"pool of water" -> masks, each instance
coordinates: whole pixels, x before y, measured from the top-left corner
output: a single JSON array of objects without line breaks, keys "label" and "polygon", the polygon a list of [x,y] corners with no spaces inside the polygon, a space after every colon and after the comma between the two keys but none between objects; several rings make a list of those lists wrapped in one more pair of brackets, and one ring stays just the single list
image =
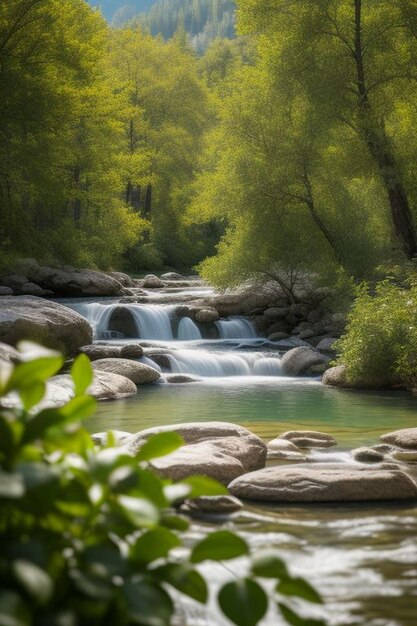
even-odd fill
[{"label": "pool of water", "polygon": [[243,425],[266,440],[273,438],[286,430],[301,429],[323,430],[335,436],[342,447],[350,447],[377,442],[380,435],[391,430],[417,426],[417,399],[406,393],[398,392],[362,392],[325,387],[318,380],[294,378],[231,377],[219,379],[207,379],[203,382],[188,384],[158,384],[154,386],[139,387],[138,396],[111,403],[101,403],[94,418],[88,422],[88,428],[95,432],[110,429],[125,430],[132,433],[158,425],[195,421],[226,421]]}]

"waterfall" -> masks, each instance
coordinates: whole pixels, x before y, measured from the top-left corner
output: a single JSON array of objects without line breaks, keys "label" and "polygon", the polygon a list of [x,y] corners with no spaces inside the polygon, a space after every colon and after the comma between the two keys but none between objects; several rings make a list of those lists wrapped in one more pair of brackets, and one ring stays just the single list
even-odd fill
[{"label": "waterfall", "polygon": [[257,335],[250,321],[244,318],[235,317],[227,320],[221,320],[216,323],[219,333],[220,339],[242,339],[255,338]]},{"label": "waterfall", "polygon": [[173,307],[163,307],[156,305],[130,305],[129,308],[136,322],[138,329],[140,338],[145,339],[165,340],[172,341],[173,337],[170,318],[170,313]]},{"label": "waterfall", "polygon": [[189,341],[198,340],[202,339],[201,334],[196,324],[189,318],[184,317],[180,320],[178,328],[178,340],[183,341]]},{"label": "waterfall", "polygon": [[277,376],[281,375],[281,367],[279,358],[266,358],[264,353],[215,353],[195,349],[191,350],[176,350],[173,354],[167,355],[171,366],[172,373],[192,374],[204,377],[256,376]]}]

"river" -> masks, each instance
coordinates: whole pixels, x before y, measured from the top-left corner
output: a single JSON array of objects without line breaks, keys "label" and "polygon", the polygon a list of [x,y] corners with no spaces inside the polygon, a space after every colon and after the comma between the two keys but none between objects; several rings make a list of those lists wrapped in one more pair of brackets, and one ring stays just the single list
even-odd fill
[{"label": "river", "polygon": [[[149,342],[148,351],[165,355],[166,359],[157,363],[149,355],[142,360],[163,370],[197,377],[198,381],[185,384],[160,384],[139,388],[138,396],[120,401],[100,404],[96,415],[87,425],[91,432],[113,429],[134,432],[156,425],[196,421],[220,420],[241,424],[267,441],[290,429],[307,429],[322,430],[335,436],[340,445],[327,451],[313,453],[318,460],[345,460],[350,448],[376,443],[381,433],[417,425],[417,400],[406,393],[359,392],[326,388],[315,378],[289,378],[282,375],[279,352],[274,345],[257,337],[248,320],[236,318],[215,323],[210,332],[212,339],[202,338],[205,332],[188,318],[176,319],[175,310],[182,298],[209,293],[205,287],[186,290],[162,290],[150,293],[150,303],[123,305],[126,315],[120,317],[120,307],[115,300],[66,300],[62,302],[83,314],[94,325],[97,341],[114,342],[132,341],[134,335]],[[287,560],[294,574],[303,575],[317,587],[325,599],[324,608],[314,609],[312,616],[326,618],[331,626],[417,626],[417,509],[411,505],[384,504],[379,505],[345,505],[277,506],[252,504],[226,524],[244,535],[253,548],[278,549]],[[208,609],[201,609],[188,604],[179,619],[180,626],[221,626],[225,623],[213,602]],[[221,565],[210,565],[204,568],[214,588],[234,573]],[[208,523],[194,522],[189,540],[205,534]],[[275,626],[284,622],[270,614],[261,626]],[[234,566],[241,573],[245,562],[237,562]],[[176,304],[169,303],[175,293]]]}]

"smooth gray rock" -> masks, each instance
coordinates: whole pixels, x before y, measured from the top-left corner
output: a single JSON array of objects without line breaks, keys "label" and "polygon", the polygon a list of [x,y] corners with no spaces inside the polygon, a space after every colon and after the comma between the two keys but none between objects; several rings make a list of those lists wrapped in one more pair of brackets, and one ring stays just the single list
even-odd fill
[{"label": "smooth gray rock", "polygon": [[[100,401],[112,400],[116,400],[135,395],[137,394],[137,387],[132,381],[125,377],[117,374],[105,371],[95,370],[92,383],[86,392]],[[56,388],[60,387],[70,393],[70,397],[74,396],[72,378],[68,375],[57,375],[49,380]]]},{"label": "smooth gray rock", "polygon": [[351,502],[417,500],[417,486],[411,478],[403,472],[396,470],[361,468],[356,468],[349,465],[325,468],[312,465],[311,468],[296,466],[280,466],[270,467],[238,477],[229,486],[230,493],[238,498],[278,502],[293,502],[306,503],[329,502]]},{"label": "smooth gray rock", "polygon": [[413,463],[417,462],[417,450],[404,450],[402,451],[396,451],[392,452],[391,457],[396,460],[404,462]]},{"label": "smooth gray rock", "polygon": [[104,371],[120,375],[125,377],[132,381],[136,385],[152,384],[157,382],[161,377],[160,373],[155,369],[142,363],[132,360],[120,358],[108,358],[104,359],[100,359],[93,362],[92,366],[94,370]]},{"label": "smooth gray rock", "polygon": [[337,445],[337,440],[329,434],[318,431],[307,431],[296,430],[294,431],[289,431],[279,435],[278,439],[288,440],[300,448],[328,448]]},{"label": "smooth gray rock", "polygon": [[352,455],[355,460],[359,462],[368,463],[381,463],[384,459],[384,454],[378,451],[371,448],[366,447],[363,447],[352,450]]},{"label": "smooth gray rock", "polygon": [[11,363],[18,363],[22,361],[22,356],[14,347],[4,343],[0,343],[0,361]]},{"label": "smooth gray rock", "polygon": [[204,323],[211,323],[219,320],[220,318],[219,314],[216,310],[212,308],[211,309],[205,308],[207,309],[202,309],[195,314],[195,319],[197,322]]},{"label": "smooth gray rock", "polygon": [[155,275],[151,274],[150,274],[146,276],[145,277],[143,281],[143,286],[145,289],[148,288],[160,288],[164,287],[164,283],[160,278]]},{"label": "smooth gray rock", "polygon": [[329,359],[328,357],[308,346],[301,346],[291,350],[284,355],[282,359],[282,367],[285,374],[292,376],[296,376],[305,373],[311,367],[319,364],[328,363]]},{"label": "smooth gray rock", "polygon": [[328,337],[323,339],[322,339],[318,345],[317,346],[317,350],[327,352],[334,352],[333,347],[336,342],[339,340],[333,337]]},{"label": "smooth gray rock", "polygon": [[187,280],[187,277],[185,277],[175,272],[169,272],[162,275],[161,274],[161,279],[164,281],[182,281]]},{"label": "smooth gray rock", "polygon": [[356,386],[349,382],[348,381],[346,375],[346,365],[338,365],[327,370],[323,376],[322,383],[326,385],[331,386],[343,388],[353,388]]},{"label": "smooth gray rock", "polygon": [[199,381],[200,379],[196,377],[182,374],[172,374],[170,375],[166,375],[165,378],[166,381],[171,384],[181,384],[194,383]]},{"label": "smooth gray rock", "polygon": [[88,321],[76,312],[62,305],[33,296],[11,296],[2,298],[0,310],[0,340],[11,345],[15,345],[21,340],[29,340],[37,342],[49,347],[64,351],[68,355],[72,355],[82,346],[92,342],[93,331]]},{"label": "smooth gray rock", "polygon": [[403,448],[408,449],[417,450],[417,428],[409,428],[395,431],[385,434],[381,436],[381,440],[385,443],[391,444]]},{"label": "smooth gray rock", "polygon": [[244,506],[242,502],[233,496],[225,495],[223,496],[204,496],[191,500],[187,500],[181,508],[180,510],[185,513],[192,513],[196,514],[201,513],[228,515],[240,511]]},{"label": "smooth gray rock", "polygon": [[[0,296],[12,296],[14,293],[13,289],[11,287],[5,286],[0,286]],[[1,300],[0,302],[0,307],[1,305]]]},{"label": "smooth gray rock", "polygon": [[300,448],[297,447],[291,440],[284,438],[280,437],[276,437],[276,438],[268,442],[267,445],[268,451],[284,451],[297,452],[301,452]]},{"label": "smooth gray rock", "polygon": [[184,439],[185,445],[177,451],[160,459],[155,459],[152,463],[153,468],[162,476],[175,480],[180,480],[194,474],[209,476],[227,484],[240,475],[264,467],[266,459],[266,445],[261,439],[243,427],[234,424],[219,422],[197,422],[193,423],[177,424],[153,428],[143,431],[132,437],[127,448],[131,454],[135,454],[152,435],[163,432],[176,432]]},{"label": "smooth gray rock", "polygon": [[143,349],[140,345],[136,344],[120,346],[118,345],[93,344],[91,345],[86,345],[79,348],[79,353],[84,353],[89,357],[91,361],[95,361],[103,359],[113,359],[122,358],[135,360],[143,356]]}]

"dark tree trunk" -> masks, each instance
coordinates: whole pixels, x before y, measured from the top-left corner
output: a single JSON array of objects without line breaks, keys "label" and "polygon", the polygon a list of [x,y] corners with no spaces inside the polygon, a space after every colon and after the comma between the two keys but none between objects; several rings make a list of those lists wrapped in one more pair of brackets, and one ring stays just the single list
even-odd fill
[{"label": "dark tree trunk", "polygon": [[417,240],[408,199],[406,191],[401,181],[389,139],[381,125],[376,122],[368,96],[363,58],[362,33],[362,0],[354,0],[355,8],[355,49],[354,56],[357,73],[357,83],[359,103],[358,107],[361,125],[361,130],[373,158],[377,165],[388,195],[392,218],[396,234],[400,241],[404,251],[408,258],[414,257],[417,253]]},{"label": "dark tree trunk", "polygon": [[144,212],[147,217],[151,212],[152,208],[152,185],[148,185],[146,191]]}]

